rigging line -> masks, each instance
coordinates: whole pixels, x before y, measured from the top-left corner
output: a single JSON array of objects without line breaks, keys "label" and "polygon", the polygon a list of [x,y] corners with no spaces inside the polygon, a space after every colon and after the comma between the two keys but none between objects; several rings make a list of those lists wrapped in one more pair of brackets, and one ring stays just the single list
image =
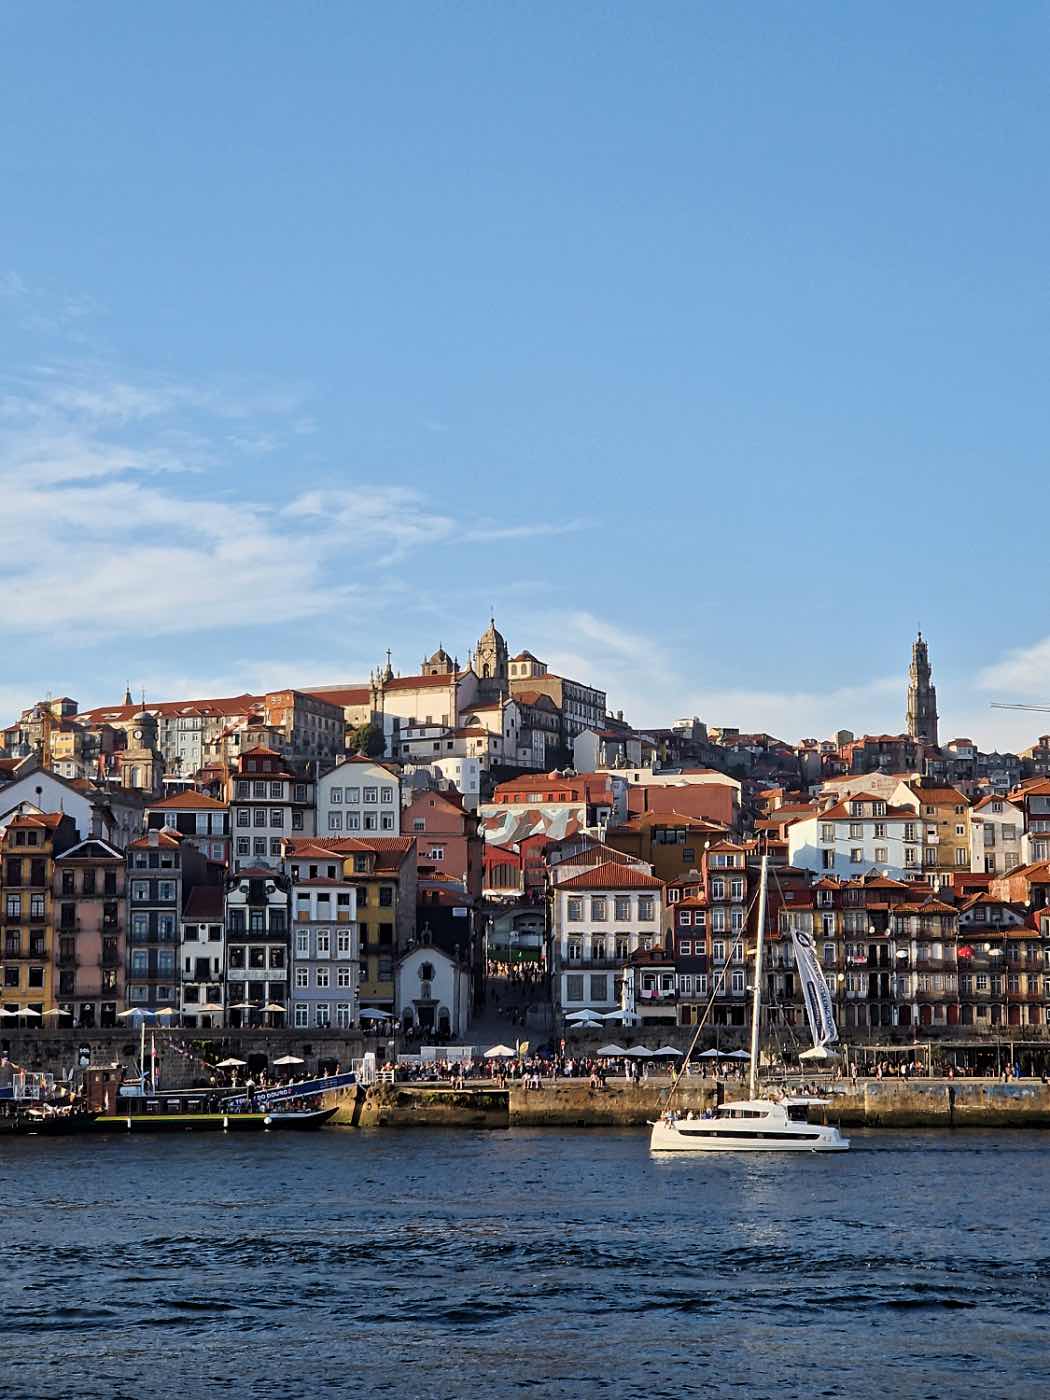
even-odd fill
[{"label": "rigging line", "polygon": [[[691,1043],[682,1062],[682,1072],[672,1086],[665,1104],[665,1108],[669,1106],[673,1099],[683,1076],[685,1067],[688,1063],[702,1031],[713,1008],[716,997],[724,984],[726,974],[729,969],[736,940],[730,931],[730,939],[729,950],[717,978],[713,980],[711,994]],[[745,911],[744,927],[741,932],[746,949],[747,929],[748,921],[758,899],[757,891]]]}]

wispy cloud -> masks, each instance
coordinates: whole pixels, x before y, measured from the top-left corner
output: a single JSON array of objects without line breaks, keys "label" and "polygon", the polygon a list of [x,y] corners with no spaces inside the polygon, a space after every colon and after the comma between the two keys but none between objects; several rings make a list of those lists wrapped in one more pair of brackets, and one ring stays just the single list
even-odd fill
[{"label": "wispy cloud", "polygon": [[982,669],[977,676],[978,688],[986,692],[999,692],[999,698],[1005,702],[1034,702],[1050,703],[1050,636],[1027,646],[1010,650],[996,662]]},{"label": "wispy cloud", "polygon": [[[406,588],[393,569],[413,554],[453,540],[490,543],[571,529],[574,525],[522,522],[512,526],[458,519],[406,484],[364,482],[337,490],[301,486],[290,499],[260,499],[260,493],[228,490],[225,470],[231,452],[276,454],[286,439],[312,431],[312,420],[303,416],[303,391],[295,386],[201,386],[168,378],[109,373],[98,363],[43,362],[0,383],[0,534],[15,545],[0,553],[0,577],[6,590],[0,637],[61,628],[66,644],[89,644],[120,634],[151,638],[220,629],[287,625],[333,613],[362,615]],[[346,571],[348,544],[359,567]]]},{"label": "wispy cloud", "polygon": [[0,273],[0,296],[12,298],[20,298],[28,295],[28,287],[18,273],[13,270],[9,269]]}]

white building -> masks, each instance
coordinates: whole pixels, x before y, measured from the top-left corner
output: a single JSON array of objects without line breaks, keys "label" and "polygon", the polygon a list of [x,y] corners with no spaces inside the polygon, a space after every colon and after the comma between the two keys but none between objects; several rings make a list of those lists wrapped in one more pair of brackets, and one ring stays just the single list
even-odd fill
[{"label": "white building", "polygon": [[357,1024],[360,953],[355,886],[342,878],[341,860],[332,858],[332,853],[319,848],[298,851],[299,860],[317,858],[322,875],[292,882],[292,1025],[301,1029],[351,1028]]},{"label": "white building", "polygon": [[443,779],[452,783],[464,798],[464,806],[469,810],[475,810],[480,800],[481,782],[481,766],[477,757],[463,756],[454,756],[437,760],[431,766],[439,771]]},{"label": "white building", "polygon": [[399,775],[381,762],[355,755],[340,763],[317,781],[317,833],[319,837],[365,834],[400,835],[401,792]]},{"label": "white building", "polygon": [[1000,875],[1036,857],[1029,857],[1024,847],[1024,809],[1004,797],[991,795],[976,803],[971,812],[971,871]]},{"label": "white building", "polygon": [[199,885],[190,890],[180,921],[180,1011],[185,1026],[202,1028],[222,1026],[224,1022],[225,912],[223,887]]},{"label": "white building", "polygon": [[637,950],[649,951],[660,946],[663,908],[663,883],[635,866],[609,862],[568,878],[552,889],[552,984],[556,1005],[564,1012],[581,1009],[610,1010],[620,1006],[625,964]]},{"label": "white building", "polygon": [[109,789],[100,785],[77,785],[37,765],[0,789],[0,828],[5,827],[8,817],[26,802],[32,810],[46,813],[59,811],[72,816],[82,839],[101,838],[123,851],[141,833],[143,824],[143,797],[123,789]]},{"label": "white building", "polygon": [[398,961],[395,1003],[398,1018],[406,1029],[415,1028],[434,1032],[439,1036],[462,1040],[466,1037],[470,1024],[471,1002],[471,974],[468,967],[433,945],[424,943],[416,945]]},{"label": "white building", "polygon": [[917,811],[909,807],[892,807],[883,799],[863,791],[818,813],[798,820],[787,827],[788,864],[849,880],[874,869],[895,879],[916,879],[922,876],[923,827]]}]

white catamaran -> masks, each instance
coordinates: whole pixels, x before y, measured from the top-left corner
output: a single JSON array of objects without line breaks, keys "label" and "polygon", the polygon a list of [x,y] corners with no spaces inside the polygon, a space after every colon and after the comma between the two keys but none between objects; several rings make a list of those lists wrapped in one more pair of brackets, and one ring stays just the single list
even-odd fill
[{"label": "white catamaran", "polygon": [[[791,1096],[778,1100],[759,1097],[758,1085],[764,939],[768,878],[768,855],[762,857],[755,959],[750,1056],[749,1097],[745,1100],[723,1104],[708,1117],[683,1117],[669,1106],[659,1121],[652,1124],[651,1151],[727,1152],[777,1151],[840,1152],[848,1150],[849,1144],[836,1127],[810,1121],[810,1109],[825,1104],[826,1100]],[[828,1059],[827,1047],[838,1040],[832,999],[809,934],[793,929],[792,934],[797,969],[803,988],[807,1017],[815,1046],[804,1057]]]}]

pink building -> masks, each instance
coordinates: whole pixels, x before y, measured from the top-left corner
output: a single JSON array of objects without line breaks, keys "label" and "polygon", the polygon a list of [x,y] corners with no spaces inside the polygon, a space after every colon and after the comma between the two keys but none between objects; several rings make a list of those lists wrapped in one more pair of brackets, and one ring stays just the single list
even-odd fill
[{"label": "pink building", "polygon": [[101,839],[91,838],[76,845],[56,857],[54,882],[56,981],[55,1004],[72,1016],[75,1025],[86,1028],[116,1026],[124,995],[123,972],[125,953],[125,860],[121,852]]}]

